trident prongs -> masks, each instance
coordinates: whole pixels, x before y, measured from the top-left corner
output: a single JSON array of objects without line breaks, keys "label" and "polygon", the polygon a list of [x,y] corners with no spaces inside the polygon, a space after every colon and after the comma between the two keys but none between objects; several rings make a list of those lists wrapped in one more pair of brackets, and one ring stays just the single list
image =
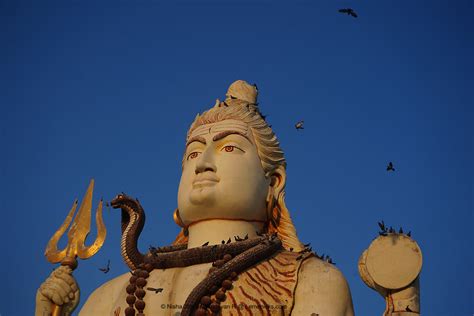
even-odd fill
[{"label": "trident prongs", "polygon": [[70,223],[77,207],[78,202],[76,199],[64,222],[49,241],[45,251],[45,255],[48,261],[52,263],[62,262],[60,264],[69,266],[74,270],[77,266],[76,256],[82,259],[87,259],[94,255],[103,245],[106,235],[106,230],[102,216],[102,208],[103,200],[100,201],[96,211],[97,239],[89,246],[85,246],[84,243],[90,231],[92,199],[94,184],[94,180],[92,179],[78,211],[67,234],[68,238],[67,246],[63,250],[58,250],[57,246],[59,240],[63,235]]}]

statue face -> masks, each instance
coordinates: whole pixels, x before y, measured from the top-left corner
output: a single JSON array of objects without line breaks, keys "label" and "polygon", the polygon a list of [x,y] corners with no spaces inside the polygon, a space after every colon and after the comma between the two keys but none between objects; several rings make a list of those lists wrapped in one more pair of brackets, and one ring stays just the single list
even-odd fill
[{"label": "statue face", "polygon": [[266,220],[266,199],[270,183],[270,178],[266,178],[257,151],[256,145],[250,130],[246,124],[240,121],[228,119],[217,123],[203,125],[199,127],[190,135],[185,154],[182,174],[178,194],[178,206],[182,220],[186,225],[199,220],[217,218],[231,219]]}]

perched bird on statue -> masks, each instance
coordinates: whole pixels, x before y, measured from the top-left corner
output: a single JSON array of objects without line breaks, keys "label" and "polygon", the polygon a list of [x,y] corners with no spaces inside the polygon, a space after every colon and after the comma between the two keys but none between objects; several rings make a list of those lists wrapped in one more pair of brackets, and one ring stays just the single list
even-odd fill
[{"label": "perched bird on statue", "polygon": [[387,171],[395,171],[394,167],[392,162],[389,162],[386,168]]},{"label": "perched bird on statue", "polygon": [[228,243],[226,244],[231,243],[231,238],[229,238],[227,242]]},{"label": "perched bird on statue", "polygon": [[99,270],[105,273],[108,273],[110,270],[110,260],[108,260],[107,266],[104,268],[99,268]]},{"label": "perched bird on statue", "polygon": [[304,126],[304,121],[302,120],[298,122],[295,124],[296,131],[297,130],[304,129],[303,124]]},{"label": "perched bird on statue", "polygon": [[354,17],[355,18],[359,17],[358,16],[352,8],[347,8],[343,9],[339,9],[338,11],[341,13],[347,14]]},{"label": "perched bird on statue", "polygon": [[385,226],[384,221],[380,221],[382,222],[378,222],[378,225],[382,231],[386,231],[386,227]]},{"label": "perched bird on statue", "polygon": [[156,249],[158,248],[156,248],[151,245],[150,244],[149,249],[150,253],[154,255],[156,254],[158,250]]},{"label": "perched bird on statue", "polygon": [[378,222],[378,225],[381,231],[379,231],[379,235],[382,236],[387,236],[387,227],[385,227],[384,221],[380,221],[382,222]]},{"label": "perched bird on statue", "polygon": [[410,230],[407,234],[408,237],[411,237],[411,232]]},{"label": "perched bird on statue", "polygon": [[152,291],[156,292],[155,293],[155,294],[159,293],[163,291],[163,288],[157,288],[147,287],[147,290]]},{"label": "perched bird on statue", "polygon": [[403,234],[403,230],[402,227],[400,227],[399,232],[399,234]]},{"label": "perched bird on statue", "polygon": [[208,246],[209,242],[209,241],[205,243],[202,245],[202,247],[207,246]]}]

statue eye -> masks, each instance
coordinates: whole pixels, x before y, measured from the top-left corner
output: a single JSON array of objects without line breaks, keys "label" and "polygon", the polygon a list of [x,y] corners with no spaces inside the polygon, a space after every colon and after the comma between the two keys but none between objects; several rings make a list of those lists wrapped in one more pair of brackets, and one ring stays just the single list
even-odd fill
[{"label": "statue eye", "polygon": [[223,148],[225,151],[226,152],[233,152],[236,147],[231,145],[226,145],[228,146],[224,146]]},{"label": "statue eye", "polygon": [[188,159],[192,159],[197,158],[197,157],[199,153],[197,152],[193,152],[188,155]]}]

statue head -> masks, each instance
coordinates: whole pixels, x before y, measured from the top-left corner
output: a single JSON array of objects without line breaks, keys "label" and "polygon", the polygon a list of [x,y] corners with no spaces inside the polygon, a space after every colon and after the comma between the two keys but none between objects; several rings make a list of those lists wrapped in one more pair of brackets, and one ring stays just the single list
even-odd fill
[{"label": "statue head", "polygon": [[264,232],[277,232],[285,247],[300,250],[302,246],[298,239],[284,200],[286,179],[286,163],[283,152],[274,133],[259,110],[257,99],[258,89],[244,81],[240,80],[235,82],[229,88],[224,102],[217,100],[214,107],[196,117],[188,132],[185,152],[182,162],[182,175],[178,192],[178,207],[174,215],[175,222],[183,228],[174,243],[186,242],[187,227],[195,222],[212,219],[224,219],[263,222]]}]

